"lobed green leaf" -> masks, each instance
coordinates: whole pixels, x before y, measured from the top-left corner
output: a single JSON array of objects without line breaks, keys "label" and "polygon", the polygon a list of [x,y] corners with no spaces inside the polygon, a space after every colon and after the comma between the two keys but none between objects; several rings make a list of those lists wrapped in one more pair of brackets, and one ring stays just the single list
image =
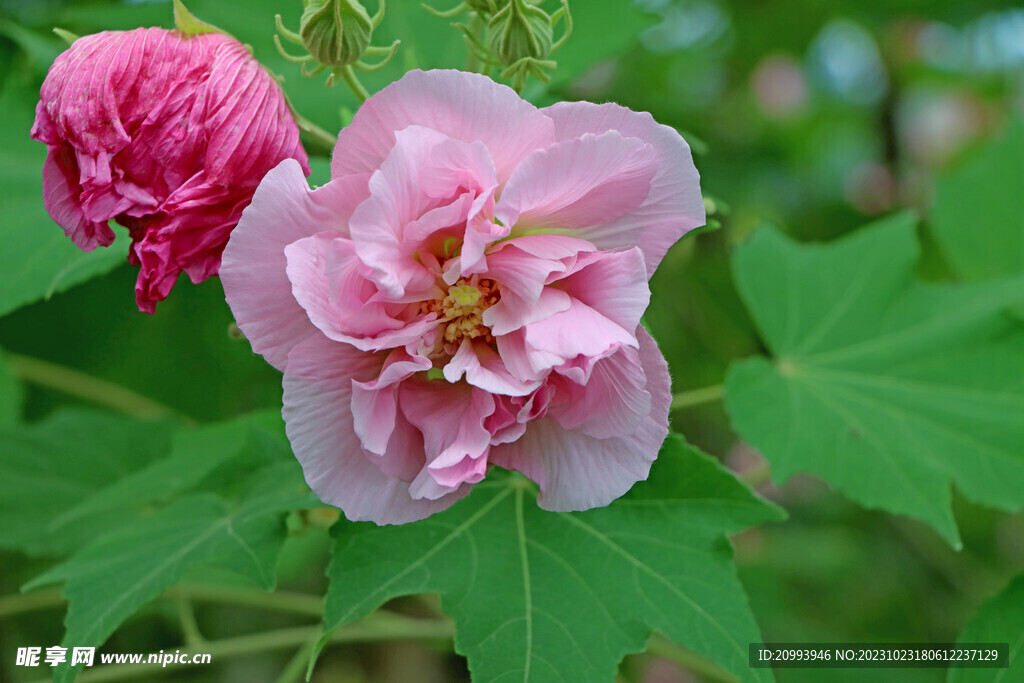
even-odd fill
[{"label": "lobed green leaf", "polygon": [[760,229],[734,256],[734,271],[739,290],[774,358],[753,357],[733,365],[727,378],[726,405],[736,431],[766,455],[778,482],[799,471],[814,472],[859,503],[927,521],[955,546],[960,542],[950,506],[952,480],[969,499],[1013,511],[1024,507],[1024,328],[1006,311],[1024,301],[1024,276],[969,285],[927,284],[915,279],[914,270],[918,255],[912,215],[898,215],[826,245],[797,244],[772,228]]},{"label": "lobed green leaf", "polygon": [[580,513],[550,513],[537,508],[533,485],[517,474],[476,485],[473,494],[449,510],[416,524],[378,528],[369,524],[338,524],[336,553],[327,574],[331,581],[326,601],[324,643],[334,629],[369,613],[393,597],[417,593],[440,592],[443,609],[455,619],[456,651],[466,656],[477,683],[509,679],[528,681],[611,681],[624,654],[642,651],[653,629],[713,660],[744,681],[770,680],[770,672],[747,667],[747,643],[758,640],[758,630],[730,561],[732,551],[724,536],[752,524],[783,517],[782,511],[756,497],[719,464],[675,436],[669,437],[648,481],[608,507]]},{"label": "lobed green leaf", "polygon": [[[286,535],[285,514],[293,509],[313,506],[318,502],[308,491],[294,462],[284,462],[264,468],[252,476],[240,501],[233,504],[210,492],[186,496],[150,516],[100,538],[63,563],[30,582],[24,590],[64,581],[63,595],[69,602],[63,642],[64,646],[99,646],[137,610],[181,579],[189,569],[199,566],[221,567],[242,574],[266,590],[274,589],[276,562]],[[73,680],[79,667],[58,666],[54,681]]]},{"label": "lobed green leaf", "polygon": [[[120,480],[146,468],[166,454],[171,447],[171,435],[177,424],[171,421],[143,421],[78,409],[65,409],[33,425],[0,427],[0,540],[0,547],[24,552],[30,555],[62,556],[73,552],[103,533],[124,523],[132,511],[122,501],[112,500],[98,507],[87,501],[103,499],[103,492]],[[81,512],[68,516],[68,512],[76,509]]]}]

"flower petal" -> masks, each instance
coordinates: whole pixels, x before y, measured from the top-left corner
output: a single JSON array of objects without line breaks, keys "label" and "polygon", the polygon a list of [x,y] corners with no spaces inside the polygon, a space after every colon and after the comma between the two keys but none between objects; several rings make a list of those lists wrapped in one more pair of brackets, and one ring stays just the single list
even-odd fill
[{"label": "flower petal", "polygon": [[353,381],[369,381],[379,370],[383,361],[379,355],[364,353],[346,344],[336,343],[317,335],[295,346],[290,352],[284,379],[284,415],[288,436],[310,486],[325,503],[339,507],[351,521],[372,521],[378,524],[400,524],[418,520],[445,509],[470,491],[468,484],[436,500],[414,500],[409,493],[410,482],[386,474],[378,464],[379,459],[364,452],[354,429],[350,410]]},{"label": "flower petal", "polygon": [[435,277],[416,258],[416,252],[423,248],[429,251],[440,248],[447,237],[462,239],[476,195],[492,193],[495,185],[493,164],[481,143],[468,144],[421,126],[411,126],[396,133],[394,147],[369,181],[370,197],[357,208],[352,217],[351,232],[358,256],[371,270],[370,277],[391,297],[404,296],[407,291],[421,291],[433,285]]},{"label": "flower petal", "polygon": [[284,371],[289,350],[310,335],[319,334],[304,310],[295,300],[286,270],[285,245],[326,229],[335,230],[347,236],[347,222],[356,205],[367,195],[367,176],[351,176],[333,181],[314,191],[310,191],[298,162],[286,160],[267,174],[235,229],[223,254],[220,275],[227,301],[240,328],[256,352],[277,368]]},{"label": "flower petal", "polygon": [[465,375],[467,383],[490,393],[511,396],[526,396],[539,387],[540,381],[522,381],[513,376],[505,366],[500,356],[487,344],[475,343],[468,338],[464,338],[459,348],[443,370],[445,379],[453,383],[457,382]]},{"label": "flower petal", "polygon": [[355,432],[359,437],[364,449],[371,453],[383,456],[388,452],[388,444],[395,426],[397,410],[397,397],[398,383],[416,373],[428,370],[431,366],[429,359],[419,356],[412,356],[403,349],[394,349],[387,357],[378,377],[372,381],[362,382],[353,379],[351,409]]},{"label": "flower petal", "polygon": [[568,310],[572,304],[572,298],[564,291],[550,287],[545,287],[540,292],[536,300],[531,300],[520,295],[514,290],[503,292],[502,297],[496,304],[484,311],[482,318],[483,323],[490,328],[493,335],[502,336],[526,326],[547,319],[556,314]]},{"label": "flower petal", "polygon": [[494,160],[499,182],[503,183],[521,160],[533,151],[554,144],[554,127],[551,120],[509,88],[498,84],[486,76],[451,70],[423,71],[414,70],[365,101],[351,123],[341,131],[332,160],[332,176],[371,172],[379,167],[394,145],[396,132],[413,125],[425,126],[452,138],[470,143],[479,140],[486,146]]},{"label": "flower petal", "polygon": [[637,343],[633,333],[626,330],[593,308],[573,298],[568,309],[541,320],[525,326],[525,342],[536,351],[549,353],[568,361],[578,356],[593,357],[603,356],[618,345],[636,346]]},{"label": "flower petal", "polygon": [[414,378],[402,383],[399,400],[402,413],[423,434],[426,459],[424,471],[413,483],[410,495],[434,499],[438,494],[455,491],[482,478],[490,446],[491,434],[485,426],[487,419],[495,410],[495,400],[488,392],[466,385]]},{"label": "flower petal", "polygon": [[557,281],[559,287],[575,299],[589,306],[626,330],[633,330],[640,324],[640,320],[650,301],[650,293],[643,252],[635,247],[626,251],[612,252],[593,252],[581,254],[569,275]]},{"label": "flower petal", "polygon": [[364,266],[357,258],[352,241],[336,233],[324,232],[294,242],[285,248],[286,270],[295,299],[306,312],[311,322],[329,339],[349,343],[364,351],[374,351],[395,348],[416,342],[439,323],[432,317],[419,316],[410,318],[404,314],[409,307],[381,299],[374,284],[363,275]]},{"label": "flower petal", "polygon": [[558,140],[573,140],[588,133],[599,134],[613,130],[626,137],[637,138],[652,146],[657,168],[649,193],[641,206],[627,214],[587,231],[586,238],[603,250],[638,245],[644,252],[648,276],[652,275],[668,249],[687,232],[705,224],[705,212],[699,185],[699,175],[694,165],[688,145],[673,128],[659,124],[648,113],[635,112],[615,104],[595,104],[583,102],[557,103],[543,110],[555,122]]},{"label": "flower petal", "polygon": [[521,472],[540,486],[541,492],[537,502],[542,508],[555,511],[578,511],[606,505],[628,491],[635,482],[646,479],[650,468],[668,432],[668,412],[671,399],[667,366],[651,337],[641,328],[636,331],[640,343],[639,358],[652,400],[651,411],[631,433],[601,439],[576,431],[567,430],[548,416],[529,424],[525,434],[517,441],[492,447],[489,458],[492,463]]},{"label": "flower petal", "polygon": [[495,211],[497,218],[505,225],[513,226],[512,235],[549,229],[572,229],[572,235],[602,245],[591,237],[592,231],[601,234],[601,226],[625,215],[641,206],[649,193],[652,181],[658,169],[656,156],[652,147],[639,139],[624,137],[614,130],[599,135],[587,134],[577,139],[563,141],[546,149],[536,151],[520,163],[506,185]]},{"label": "flower petal", "polygon": [[[98,246],[109,246],[114,240],[115,235],[105,220],[95,221],[88,218],[78,200],[82,192],[78,177],[78,167],[74,152],[68,145],[50,146],[43,170],[44,207],[52,218],[62,227],[69,238],[83,251],[91,251]],[[47,116],[40,108],[37,117]]]},{"label": "flower petal", "polygon": [[594,364],[585,385],[578,384],[570,379],[561,379],[556,385],[560,404],[557,410],[553,407],[548,413],[565,429],[578,431],[596,438],[602,439],[633,432],[639,424],[651,411],[652,399],[645,387],[647,382],[635,348],[622,346],[615,353],[599,360]]}]

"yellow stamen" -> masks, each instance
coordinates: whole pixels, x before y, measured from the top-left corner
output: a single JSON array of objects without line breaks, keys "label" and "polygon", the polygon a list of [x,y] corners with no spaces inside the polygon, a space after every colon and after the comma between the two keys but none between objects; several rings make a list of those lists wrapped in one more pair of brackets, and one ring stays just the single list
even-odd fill
[{"label": "yellow stamen", "polygon": [[481,279],[473,285],[465,279],[460,279],[457,283],[449,288],[445,298],[422,303],[420,307],[421,313],[436,313],[442,323],[440,333],[444,342],[451,344],[467,337],[471,339],[481,338],[491,344],[494,340],[489,328],[482,323],[482,313],[499,300],[498,285],[493,280]]}]

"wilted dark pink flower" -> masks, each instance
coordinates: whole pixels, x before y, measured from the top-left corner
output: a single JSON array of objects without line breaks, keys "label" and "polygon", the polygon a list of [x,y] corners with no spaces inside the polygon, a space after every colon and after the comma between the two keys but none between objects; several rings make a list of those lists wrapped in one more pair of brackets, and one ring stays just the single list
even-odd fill
[{"label": "wilted dark pink flower", "polygon": [[115,235],[107,223],[111,218],[128,228],[133,241],[128,260],[141,267],[135,289],[139,309],[152,314],[157,301],[164,300],[183,270],[195,284],[217,273],[224,244],[264,174],[285,158],[297,159],[308,175],[307,159],[299,140],[299,131],[278,85],[238,41],[219,33],[190,36],[157,27],[126,32],[105,32],[80,38],[54,62],[42,87],[31,137],[48,145],[48,155],[43,170],[44,201],[47,211],[83,251],[111,244]]},{"label": "wilted dark pink flower", "polygon": [[484,76],[449,71],[412,72],[368,100],[338,138],[329,184],[311,192],[294,162],[285,161],[266,176],[225,250],[221,279],[236,320],[256,350],[284,372],[284,414],[289,438],[313,490],[352,519],[397,524],[425,517],[467,494],[493,464],[521,472],[540,485],[539,505],[552,510],[579,510],[607,504],[646,476],[668,429],[670,384],[665,361],[639,322],[649,300],[648,280],[672,243],[705,221],[698,176],[686,144],[675,130],[614,104],[564,103],[540,110]]}]

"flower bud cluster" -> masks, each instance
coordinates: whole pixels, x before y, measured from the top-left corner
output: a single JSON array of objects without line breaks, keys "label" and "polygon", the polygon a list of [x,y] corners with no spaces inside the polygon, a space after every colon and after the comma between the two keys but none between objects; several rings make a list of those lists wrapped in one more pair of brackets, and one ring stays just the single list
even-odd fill
[{"label": "flower bud cluster", "polygon": [[[515,90],[521,90],[530,75],[544,82],[551,80],[546,71],[558,66],[549,56],[566,41],[572,31],[572,21],[567,0],[561,0],[561,7],[550,15],[539,6],[544,0],[465,0],[462,4],[444,13],[431,9],[437,16],[454,17],[468,11],[472,13],[470,23],[454,23],[465,35],[471,54],[486,65],[502,67],[501,78],[511,81]],[[556,24],[563,19],[565,23],[564,34],[555,42],[554,35]]]},{"label": "flower bud cluster", "polygon": [[[399,44],[397,40],[388,47],[371,47],[372,34],[383,18],[385,10],[385,0],[381,0],[377,13],[372,18],[359,0],[304,0],[305,7],[300,22],[298,34],[284,27],[280,15],[276,17],[278,31],[285,40],[305,48],[307,55],[295,57],[285,51],[278,36],[274,37],[279,51],[287,60],[303,65],[303,75],[314,76],[330,69],[327,84],[332,87],[339,78],[349,80],[353,68],[365,71],[377,70],[389,63],[397,50]],[[383,57],[382,61],[372,64],[363,61],[363,57]]]}]

